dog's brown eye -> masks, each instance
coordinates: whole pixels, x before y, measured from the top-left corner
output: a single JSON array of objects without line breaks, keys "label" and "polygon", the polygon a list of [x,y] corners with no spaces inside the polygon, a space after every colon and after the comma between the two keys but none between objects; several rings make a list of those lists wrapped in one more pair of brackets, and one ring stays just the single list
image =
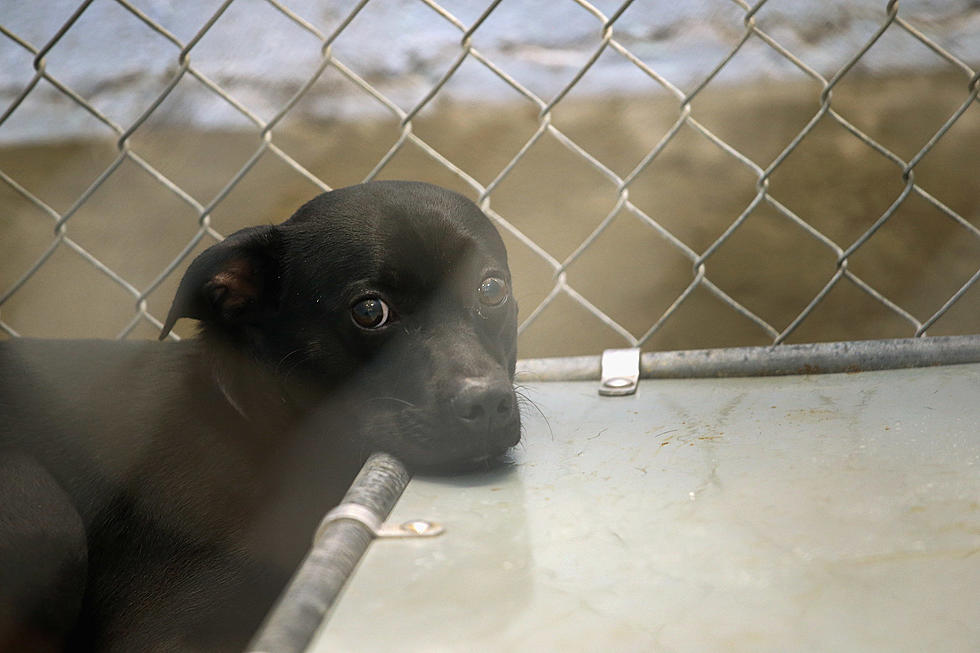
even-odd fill
[{"label": "dog's brown eye", "polygon": [[382,327],[387,323],[390,313],[388,305],[382,300],[377,298],[368,298],[360,301],[352,306],[351,311],[354,322],[360,327],[366,329],[376,329]]},{"label": "dog's brown eye", "polygon": [[482,281],[478,291],[480,301],[485,305],[490,306],[498,306],[506,300],[508,293],[507,285],[505,281],[496,277],[488,277]]}]

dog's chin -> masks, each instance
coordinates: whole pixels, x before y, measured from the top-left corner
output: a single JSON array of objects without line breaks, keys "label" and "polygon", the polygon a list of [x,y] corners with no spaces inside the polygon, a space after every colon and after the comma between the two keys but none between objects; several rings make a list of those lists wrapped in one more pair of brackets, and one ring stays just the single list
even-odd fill
[{"label": "dog's chin", "polygon": [[455,475],[473,472],[488,471],[512,462],[512,449],[519,442],[520,431],[517,425],[511,434],[511,428],[489,435],[496,444],[490,445],[485,442],[461,444],[448,438],[438,438],[427,440],[424,444],[408,442],[394,443],[389,447],[389,452],[396,456],[414,473],[429,475]]},{"label": "dog's chin", "polygon": [[444,419],[431,419],[421,411],[402,410],[374,423],[370,430],[374,450],[382,450],[398,458],[414,473],[425,474],[452,475],[494,469],[511,461],[510,453],[520,440],[521,432],[519,416],[484,433],[464,435],[458,431],[446,429]]},{"label": "dog's chin", "polygon": [[513,465],[514,461],[512,449],[506,451],[469,458],[452,459],[434,463],[421,462],[411,465],[412,471],[416,474],[424,476],[453,476],[491,471]]}]

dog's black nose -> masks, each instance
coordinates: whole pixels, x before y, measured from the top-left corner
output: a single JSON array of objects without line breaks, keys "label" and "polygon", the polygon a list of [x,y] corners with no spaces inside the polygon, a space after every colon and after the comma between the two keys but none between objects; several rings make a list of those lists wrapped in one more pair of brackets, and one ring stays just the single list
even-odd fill
[{"label": "dog's black nose", "polygon": [[463,380],[460,390],[452,401],[453,410],[460,424],[470,431],[485,432],[493,425],[501,425],[510,420],[515,410],[513,389],[510,384],[503,380],[499,381],[484,377],[472,377]]}]

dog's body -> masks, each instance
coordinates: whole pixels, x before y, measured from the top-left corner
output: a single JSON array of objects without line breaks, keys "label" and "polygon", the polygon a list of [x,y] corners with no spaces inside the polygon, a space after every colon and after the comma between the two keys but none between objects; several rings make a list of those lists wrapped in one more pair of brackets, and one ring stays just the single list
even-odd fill
[{"label": "dog's body", "polygon": [[201,337],[178,343],[19,340],[0,343],[0,650],[213,651],[242,649],[304,553],[319,517],[339,498],[366,455],[384,449],[416,468],[485,464],[518,442],[520,428],[512,382],[516,353],[516,310],[502,241],[479,209],[462,197],[428,185],[405,182],[377,182],[321,195],[280,226],[247,228],[201,254],[186,272],[164,329],[164,336],[181,316],[201,320]]}]

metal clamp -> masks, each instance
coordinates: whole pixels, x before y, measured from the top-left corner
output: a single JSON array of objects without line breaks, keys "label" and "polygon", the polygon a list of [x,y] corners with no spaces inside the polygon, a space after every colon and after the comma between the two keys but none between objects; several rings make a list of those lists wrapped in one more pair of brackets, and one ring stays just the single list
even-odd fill
[{"label": "metal clamp", "polygon": [[319,541],[327,527],[333,522],[346,519],[356,521],[367,527],[375,538],[418,538],[438,536],[444,532],[444,527],[437,523],[424,520],[411,520],[396,526],[390,526],[383,524],[378,516],[371,509],[356,503],[342,503],[329,511],[320,523],[314,535],[314,543]]},{"label": "metal clamp", "polygon": [[639,379],[640,363],[640,348],[629,348],[627,349],[608,349],[603,352],[601,360],[601,383],[598,391],[601,396],[619,396],[630,395],[636,392]]}]

